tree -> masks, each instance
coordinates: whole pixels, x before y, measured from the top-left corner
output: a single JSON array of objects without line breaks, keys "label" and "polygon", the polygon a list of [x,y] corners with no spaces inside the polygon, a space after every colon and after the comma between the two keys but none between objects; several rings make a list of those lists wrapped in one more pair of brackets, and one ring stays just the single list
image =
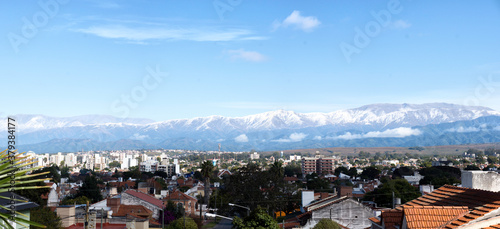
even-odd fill
[{"label": "tree", "polygon": [[323,218],[312,228],[315,229],[343,229],[334,221],[329,219]]},{"label": "tree", "polygon": [[199,180],[203,180],[203,176],[200,171],[195,171],[193,175],[194,179]]},{"label": "tree", "polygon": [[[44,206],[40,206],[30,210],[30,220],[46,226],[47,228],[48,229],[63,229],[62,225],[61,218],[54,212],[49,208]],[[41,227],[34,226],[29,227],[32,229],[37,229]]]},{"label": "tree", "polygon": [[365,168],[361,174],[360,177],[363,179],[373,180],[379,176],[380,172],[380,170],[373,166],[372,166]]},{"label": "tree", "polygon": [[301,166],[300,164],[295,161],[294,161],[286,166],[285,165],[284,172],[285,176],[290,177],[295,176],[299,177],[302,175]]},{"label": "tree", "polygon": [[470,164],[472,165],[467,165],[466,169],[465,167],[464,170],[482,170],[476,165]]},{"label": "tree", "polygon": [[90,203],[91,201],[91,200],[85,196],[81,196],[77,197],[67,196],[61,202],[62,205],[66,205],[81,204],[86,204],[88,200]]},{"label": "tree", "polygon": [[425,177],[420,181],[420,185],[431,184],[437,187],[440,187],[446,184],[453,185],[460,182],[461,177],[461,173],[460,169],[454,167],[442,166],[434,166],[436,167],[423,168],[418,172]]},{"label": "tree", "polygon": [[334,172],[335,176],[339,177],[338,176],[341,174],[339,173],[347,174],[349,170],[345,167],[341,166],[339,167],[337,167]]},{"label": "tree", "polygon": [[319,177],[316,173],[314,173],[306,175],[307,184],[306,184],[308,189],[310,190],[314,190],[320,192],[328,192],[333,191],[330,187],[330,183],[326,180]]},{"label": "tree", "polygon": [[61,178],[69,178],[69,167],[65,166],[63,167],[59,167],[61,168],[60,173],[61,171]]},{"label": "tree", "polygon": [[265,229],[263,228],[279,229],[279,225],[278,224],[273,218],[273,217],[268,214],[264,208],[259,207],[252,211],[250,215],[242,219],[238,217],[235,217],[233,221],[233,227],[238,229],[251,228],[256,228],[261,229],[259,228]]},{"label": "tree", "polygon": [[[26,169],[21,169],[33,163],[34,158],[30,160],[21,154],[25,154],[5,150],[0,153],[0,193],[12,191],[14,192],[22,190],[34,189],[49,188],[46,186],[31,186],[29,185],[51,179],[33,179],[35,178],[49,173],[50,172],[26,175],[29,172],[37,169],[38,168]],[[18,224],[26,226],[29,225],[45,228],[47,227],[34,221],[28,221],[17,216],[12,215],[10,211],[6,213],[0,213],[0,220],[6,228],[13,229],[12,221]],[[2,210],[8,210],[3,205]],[[16,210],[15,215],[21,215]],[[15,184],[15,187],[10,185]]]},{"label": "tree", "polygon": [[207,160],[203,162],[201,166],[201,173],[205,180],[204,185],[204,194],[205,202],[207,205],[209,200],[210,184],[210,177],[214,168],[212,161]]},{"label": "tree", "polygon": [[101,194],[100,189],[98,185],[98,181],[96,177],[92,175],[88,175],[85,179],[82,186],[79,190],[78,195],[77,193],[76,197],[84,196],[90,199],[92,203],[94,203],[99,201],[103,199],[102,195]]},{"label": "tree", "polygon": [[109,163],[109,167],[112,168],[121,168],[121,164],[117,161],[113,161]]},{"label": "tree", "polygon": [[183,217],[173,221],[173,222],[168,225],[167,229],[198,229],[198,225],[196,223],[192,218],[188,217]]},{"label": "tree", "polygon": [[405,203],[419,197],[421,194],[418,188],[414,187],[408,183],[408,181],[404,179],[394,179],[396,180],[391,180],[385,183],[377,188],[373,191],[366,194],[363,200],[368,201],[372,201],[376,202],[379,207],[385,206],[386,207],[392,207],[393,200],[392,199],[393,192],[395,197],[400,198],[402,203]]},{"label": "tree", "polygon": [[357,168],[353,167],[352,167],[348,170],[347,175],[349,175],[351,177],[357,177],[358,175],[358,173]]}]

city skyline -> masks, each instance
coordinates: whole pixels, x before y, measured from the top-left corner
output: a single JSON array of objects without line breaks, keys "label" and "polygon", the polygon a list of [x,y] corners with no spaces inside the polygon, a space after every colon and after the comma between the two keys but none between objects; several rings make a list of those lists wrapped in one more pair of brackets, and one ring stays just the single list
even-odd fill
[{"label": "city skyline", "polygon": [[0,71],[8,88],[0,102],[2,116],[21,114],[40,114],[57,117],[99,114],[135,118],[147,118],[158,121],[219,115],[229,117],[237,117],[282,109],[304,113],[343,110],[376,103],[414,103],[445,102],[454,104],[485,106],[500,111],[497,99],[500,94],[500,67],[497,22],[500,17],[500,4],[494,1],[474,2],[420,2],[408,1],[346,2],[331,2],[312,4],[302,2],[232,1],[219,0],[192,4],[183,2],[65,1],[48,0],[37,2],[3,2],[0,34],[4,34],[0,57],[5,66]]}]

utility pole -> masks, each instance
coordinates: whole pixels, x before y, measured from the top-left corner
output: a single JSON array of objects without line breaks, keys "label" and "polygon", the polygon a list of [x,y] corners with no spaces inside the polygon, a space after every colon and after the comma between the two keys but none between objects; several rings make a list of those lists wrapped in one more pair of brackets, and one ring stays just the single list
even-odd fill
[{"label": "utility pole", "polygon": [[162,229],[164,228],[164,213],[165,209],[163,209],[162,212]]},{"label": "utility pole", "polygon": [[89,201],[87,201],[86,204],[86,212],[85,217],[84,228],[87,229],[88,229],[89,219]]},{"label": "utility pole", "polygon": [[[215,204],[215,214],[217,214],[217,209],[216,205],[217,201],[217,190],[215,190],[215,202],[214,200]],[[215,223],[217,223],[217,217],[215,217]]]},{"label": "utility pole", "polygon": [[394,201],[395,203],[394,196],[394,192],[392,192],[392,207],[394,210],[395,204]]},{"label": "utility pole", "polygon": [[103,210],[101,207],[101,229],[103,229]]}]

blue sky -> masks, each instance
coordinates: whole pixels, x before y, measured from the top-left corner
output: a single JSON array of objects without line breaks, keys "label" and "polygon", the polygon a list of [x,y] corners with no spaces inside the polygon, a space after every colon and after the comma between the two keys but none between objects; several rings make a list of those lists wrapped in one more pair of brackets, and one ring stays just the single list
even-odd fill
[{"label": "blue sky", "polygon": [[299,112],[328,112],[375,103],[415,103],[438,102],[487,106],[500,111],[500,3],[493,1],[321,1],[314,4],[304,1],[250,1],[246,0],[186,1],[70,1],[43,0],[39,1],[4,1],[0,3],[0,55],[3,92],[0,102],[2,116],[16,114],[41,114],[53,116],[70,116],[92,114],[150,118],[158,121],[170,119],[199,117],[208,115],[241,116],[279,109],[293,110]]}]

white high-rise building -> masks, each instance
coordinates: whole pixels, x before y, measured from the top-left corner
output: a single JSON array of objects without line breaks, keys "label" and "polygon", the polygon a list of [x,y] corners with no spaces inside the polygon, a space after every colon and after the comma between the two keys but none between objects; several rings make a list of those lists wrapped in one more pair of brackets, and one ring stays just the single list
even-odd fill
[{"label": "white high-rise building", "polygon": [[69,167],[71,167],[75,166],[76,162],[76,158],[77,159],[74,153],[70,153],[66,154],[64,158],[66,159],[64,159],[65,161],[65,165]]}]

